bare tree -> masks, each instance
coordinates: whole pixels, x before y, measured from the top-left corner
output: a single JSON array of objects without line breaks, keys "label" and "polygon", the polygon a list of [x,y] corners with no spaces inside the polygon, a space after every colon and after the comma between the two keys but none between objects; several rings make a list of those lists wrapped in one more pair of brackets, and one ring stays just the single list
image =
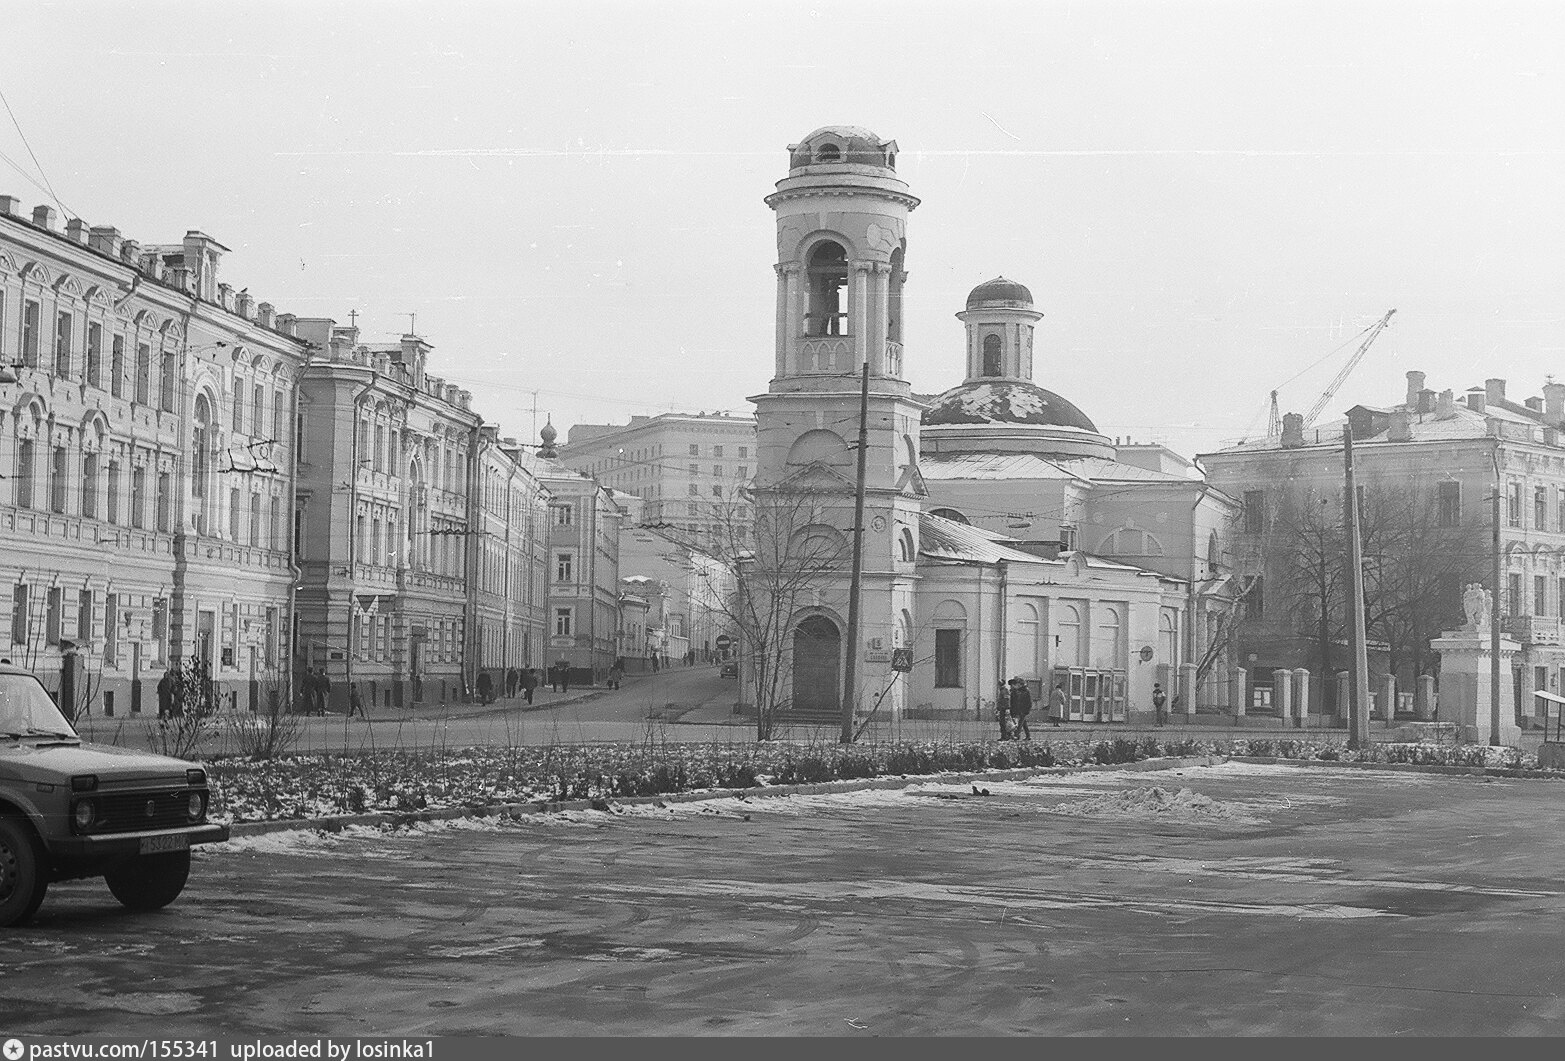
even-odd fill
[{"label": "bare tree", "polygon": [[307,724],[305,715],[290,709],[288,674],[281,668],[274,668],[258,681],[259,704],[255,712],[237,712],[225,719],[227,735],[238,753],[254,760],[267,760],[286,755],[302,737]]},{"label": "bare tree", "polygon": [[837,526],[841,497],[832,491],[788,485],[741,491],[741,501],[714,505],[708,524],[696,534],[663,524],[657,527],[666,537],[710,558],[716,563],[695,566],[696,578],[723,581],[711,586],[710,600],[737,639],[745,666],[741,672],[757,710],[757,738],[770,739],[788,706],[794,621],[800,610],[817,602],[822,591],[846,572],[850,546]]}]

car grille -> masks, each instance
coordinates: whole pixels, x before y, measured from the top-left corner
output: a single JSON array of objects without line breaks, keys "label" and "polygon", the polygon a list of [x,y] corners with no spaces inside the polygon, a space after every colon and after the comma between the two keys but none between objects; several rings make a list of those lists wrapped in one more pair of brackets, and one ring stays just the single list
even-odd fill
[{"label": "car grille", "polygon": [[[118,833],[182,827],[190,824],[187,814],[189,797],[191,789],[169,790],[105,794],[97,798],[97,822],[91,831],[95,833]],[[153,810],[148,813],[149,803]]]}]

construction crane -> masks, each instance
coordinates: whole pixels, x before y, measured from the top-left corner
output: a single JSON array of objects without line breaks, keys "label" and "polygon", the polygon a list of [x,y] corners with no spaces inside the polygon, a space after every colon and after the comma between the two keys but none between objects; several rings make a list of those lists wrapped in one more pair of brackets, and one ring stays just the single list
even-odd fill
[{"label": "construction crane", "polygon": [[[1314,423],[1378,336],[1388,325],[1396,310],[1392,308],[1378,321],[1368,329],[1363,341],[1316,400],[1303,419],[1302,427],[1307,429]],[[1279,411],[1278,390],[1271,390],[1267,434],[1267,439],[1274,442],[1281,437],[1281,417]]]}]

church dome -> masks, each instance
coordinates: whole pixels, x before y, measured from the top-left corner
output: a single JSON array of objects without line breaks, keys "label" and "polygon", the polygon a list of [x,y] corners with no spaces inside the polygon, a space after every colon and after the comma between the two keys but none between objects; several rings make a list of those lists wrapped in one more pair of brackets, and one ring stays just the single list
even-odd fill
[{"label": "church dome", "polygon": [[858,165],[894,170],[897,147],[895,141],[883,139],[870,130],[852,126],[827,126],[813,131],[798,143],[790,146],[790,167],[794,169],[818,165]]},{"label": "church dome", "polygon": [[999,424],[1031,425],[1068,428],[1094,433],[1098,430],[1090,419],[1069,401],[1054,393],[1029,382],[1013,380],[985,380],[965,383],[938,396],[923,414],[922,423],[926,426]]},{"label": "church dome", "polygon": [[1001,276],[983,283],[974,288],[967,297],[966,306],[970,309],[978,305],[999,303],[1007,305],[1021,305],[1031,307],[1034,299],[1026,286]]}]

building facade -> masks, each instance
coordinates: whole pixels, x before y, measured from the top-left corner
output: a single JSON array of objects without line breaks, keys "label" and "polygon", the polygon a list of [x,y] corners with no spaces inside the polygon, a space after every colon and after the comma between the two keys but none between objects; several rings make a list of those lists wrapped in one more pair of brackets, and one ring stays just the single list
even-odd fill
[{"label": "building facade", "polygon": [[[1356,406],[1343,419],[1307,429],[1298,413],[1283,417],[1281,434],[1201,456],[1213,483],[1243,500],[1245,516],[1235,539],[1239,561],[1257,582],[1247,597],[1239,650],[1263,682],[1272,669],[1304,667],[1334,675],[1349,665],[1340,623],[1340,592],[1331,588],[1301,596],[1298,587],[1312,571],[1337,581],[1331,552],[1311,563],[1308,550],[1311,529],[1341,527],[1344,432],[1352,432],[1365,554],[1373,670],[1394,674],[1398,712],[1419,714],[1417,676],[1436,672],[1437,658],[1426,643],[1462,623],[1464,587],[1477,582],[1493,591],[1506,636],[1520,643],[1509,678],[1515,697],[1507,707],[1522,725],[1543,714],[1534,690],[1560,694],[1565,680],[1565,517],[1565,385],[1548,382],[1539,395],[1517,402],[1507,397],[1505,379],[1492,378],[1460,395],[1427,388],[1424,372],[1410,371],[1403,400],[1384,407]],[[1500,584],[1494,593],[1492,497],[1500,497]],[[1320,693],[1328,708],[1342,712],[1330,681]]]},{"label": "building facade", "polygon": [[305,348],[271,307],[217,279],[225,247],[205,234],[190,230],[179,244],[142,246],[113,228],[71,219],[62,228],[53,209],[41,206],[24,218],[12,197],[0,197],[0,545],[0,581],[10,586],[11,624],[0,654],[38,671],[70,711],[120,715],[156,711],[155,685],[166,669],[193,655],[207,661],[223,705],[254,708],[287,694],[286,648],[295,575],[289,540],[294,494],[292,426]]},{"label": "building facade", "polygon": [[744,523],[742,489],[755,474],[757,459],[755,418],[718,413],[681,414],[671,413],[653,416],[633,416],[626,425],[576,425],[570,428],[559,458],[564,466],[593,475],[602,485],[643,499],[642,518],[650,524],[668,526],[690,537],[732,537],[733,527]]}]

